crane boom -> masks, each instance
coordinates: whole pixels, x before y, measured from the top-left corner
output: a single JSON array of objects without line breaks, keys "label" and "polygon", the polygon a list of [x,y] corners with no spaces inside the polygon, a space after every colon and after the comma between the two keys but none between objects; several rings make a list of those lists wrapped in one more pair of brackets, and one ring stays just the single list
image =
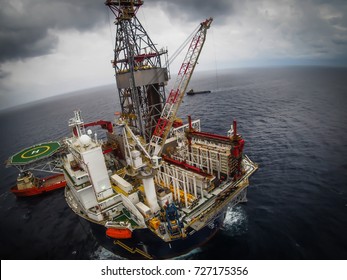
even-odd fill
[{"label": "crane boom", "polygon": [[175,82],[175,84],[168,97],[160,116],[149,144],[149,154],[153,157],[160,156],[165,142],[168,136],[170,131],[187,88],[200,54],[205,41],[207,30],[210,26],[213,19],[210,18],[199,24],[201,25],[191,42],[188,51],[182,64]]}]

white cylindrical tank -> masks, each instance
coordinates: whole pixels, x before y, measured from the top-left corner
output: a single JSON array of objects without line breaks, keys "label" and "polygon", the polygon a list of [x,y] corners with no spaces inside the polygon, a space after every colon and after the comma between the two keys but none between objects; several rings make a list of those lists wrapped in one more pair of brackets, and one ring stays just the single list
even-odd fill
[{"label": "white cylindrical tank", "polygon": [[146,196],[147,202],[153,213],[155,213],[160,210],[160,208],[158,204],[157,199],[155,188],[154,181],[153,177],[148,177],[150,178],[146,178],[142,179]]}]

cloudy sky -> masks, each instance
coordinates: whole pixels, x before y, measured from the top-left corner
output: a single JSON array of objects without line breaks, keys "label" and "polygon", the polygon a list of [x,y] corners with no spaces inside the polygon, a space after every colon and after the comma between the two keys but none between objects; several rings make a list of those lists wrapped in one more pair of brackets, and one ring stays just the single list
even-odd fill
[{"label": "cloudy sky", "polygon": [[[202,20],[210,16],[214,18],[199,64],[198,70],[285,65],[328,65],[347,66],[347,1],[343,0],[248,0],[145,0],[145,5],[138,11],[138,17],[154,42],[160,47],[168,47],[170,55],[174,52]],[[114,83],[114,74],[110,62],[113,55],[115,26],[113,16],[101,0],[0,0],[0,110],[12,106],[34,100],[72,91]],[[177,59],[171,66],[171,73],[177,73],[181,59]]]}]

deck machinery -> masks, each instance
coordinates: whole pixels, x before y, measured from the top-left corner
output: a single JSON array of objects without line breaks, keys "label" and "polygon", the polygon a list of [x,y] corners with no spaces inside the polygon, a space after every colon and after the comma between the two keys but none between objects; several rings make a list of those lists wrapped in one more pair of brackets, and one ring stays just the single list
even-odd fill
[{"label": "deck machinery", "polygon": [[64,172],[67,182],[65,191],[66,201],[73,211],[90,224],[97,239],[102,246],[126,258],[164,259],[184,254],[209,240],[223,224],[227,208],[245,201],[249,177],[258,167],[243,153],[244,141],[238,133],[235,120],[227,136],[223,136],[201,131],[200,120],[192,121],[189,116],[186,124],[177,122],[176,116],[204,44],[207,32],[212,22],[212,18],[207,19],[200,24],[190,43],[188,51],[179,71],[176,81],[165,102],[165,87],[168,76],[167,67],[162,67],[161,58],[167,52],[157,50],[135,15],[144,1],[134,0],[107,0],[106,4],[116,17],[116,44],[114,64],[122,111],[115,121],[115,131],[107,132],[107,143],[114,148],[112,153],[104,153],[102,147],[105,143],[93,136],[90,130],[86,131],[81,114],[78,110],[68,124],[72,130],[72,136],[65,141],[68,151],[64,159]]}]

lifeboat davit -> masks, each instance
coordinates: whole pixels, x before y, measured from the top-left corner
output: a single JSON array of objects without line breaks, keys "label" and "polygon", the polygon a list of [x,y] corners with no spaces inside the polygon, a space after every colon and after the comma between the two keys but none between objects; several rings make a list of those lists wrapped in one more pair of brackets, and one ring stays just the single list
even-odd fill
[{"label": "lifeboat davit", "polygon": [[132,237],[132,231],[127,228],[120,229],[118,228],[108,228],[106,231],[106,235],[112,238],[117,239],[128,239]]}]

